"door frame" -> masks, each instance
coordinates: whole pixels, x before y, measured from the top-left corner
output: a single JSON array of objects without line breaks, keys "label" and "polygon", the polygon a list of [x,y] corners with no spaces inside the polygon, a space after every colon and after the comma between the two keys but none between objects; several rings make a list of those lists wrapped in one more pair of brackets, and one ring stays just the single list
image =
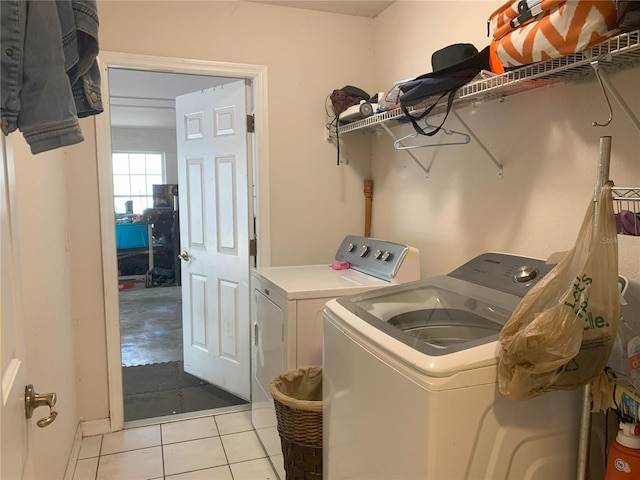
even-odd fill
[{"label": "door frame", "polygon": [[258,265],[270,265],[269,162],[268,135],[267,66],[255,65],[131,54],[103,51],[98,58],[102,81],[102,98],[105,112],[95,117],[100,221],[102,251],[103,289],[107,350],[110,426],[112,432],[124,429],[124,418],[118,292],[117,257],[115,238],[115,223],[113,219],[113,187],[111,153],[111,126],[108,69],[115,68],[170,73],[218,76],[250,80],[252,87],[252,98],[255,121],[254,141],[249,144],[252,160],[248,166],[250,172],[249,181],[253,179],[252,191],[253,209],[249,208],[256,218],[255,235],[259,238],[256,261]]}]

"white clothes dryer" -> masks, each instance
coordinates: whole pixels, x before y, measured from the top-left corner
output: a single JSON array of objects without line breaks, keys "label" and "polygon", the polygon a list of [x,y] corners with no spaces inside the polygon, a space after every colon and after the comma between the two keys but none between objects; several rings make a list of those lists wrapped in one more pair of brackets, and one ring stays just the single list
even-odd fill
[{"label": "white clothes dryer", "polygon": [[270,460],[281,479],[285,478],[283,459],[274,406],[269,387],[271,380],[278,375],[294,368],[322,365],[322,313],[328,300],[345,295],[363,292],[405,282],[414,281],[420,279],[420,268],[418,250],[409,246],[370,238],[350,235],[344,239],[335,256],[335,264],[254,268],[251,277],[252,307],[252,391],[251,395],[252,423]]},{"label": "white clothes dryer", "polygon": [[449,274],[329,301],[324,314],[323,413],[323,477],[332,480],[412,479],[431,480],[493,479],[565,480],[576,476],[581,400],[581,391],[552,392],[527,401],[515,402],[500,394],[497,382],[499,332],[525,293],[553,267],[539,260],[489,252],[476,258]]}]

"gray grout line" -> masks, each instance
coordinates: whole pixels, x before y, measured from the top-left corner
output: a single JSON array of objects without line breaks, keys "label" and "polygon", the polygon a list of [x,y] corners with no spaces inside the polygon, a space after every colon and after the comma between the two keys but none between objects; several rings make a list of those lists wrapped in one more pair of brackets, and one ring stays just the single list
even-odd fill
[{"label": "gray grout line", "polygon": [[[163,479],[167,478],[164,459],[164,442],[163,438],[162,425],[195,418],[200,418],[212,416],[218,433],[217,437],[220,438],[221,444],[227,463],[215,467],[227,466],[233,480],[235,480],[224,444],[222,441],[222,437],[251,431],[255,432],[254,428],[237,432],[226,433],[224,435],[220,433],[220,429],[216,417],[236,413],[240,413],[249,409],[236,410],[231,407],[223,407],[223,409],[229,408],[229,411],[218,411],[221,409],[216,409],[216,413],[211,413],[207,415],[203,415],[196,417],[191,417],[179,419],[172,418],[158,423],[148,423],[138,427],[157,425],[160,430],[160,445],[155,445],[161,449],[161,454],[163,475]],[[102,450],[104,442],[104,434],[102,434],[100,440],[100,445],[97,457],[89,457],[81,460],[87,460],[91,458],[97,458],[96,469],[94,479],[97,480],[100,461],[102,457],[140,450],[146,448],[152,448],[155,446],[136,448],[120,452],[116,452],[108,454],[103,454]],[[234,462],[234,464],[240,464],[269,457],[265,454],[265,456],[253,459],[249,459],[238,462]],[[167,445],[174,445],[179,443],[183,443],[200,439],[193,439],[169,444]],[[139,428],[137,427],[129,426],[126,428]],[[204,438],[214,438],[215,436]],[[189,472],[180,472],[184,474]]]},{"label": "gray grout line", "polygon": [[166,476],[165,462],[164,453],[164,442],[163,437],[162,424],[161,423],[158,427],[160,432],[160,445],[161,451],[162,471],[162,478],[164,479]]}]

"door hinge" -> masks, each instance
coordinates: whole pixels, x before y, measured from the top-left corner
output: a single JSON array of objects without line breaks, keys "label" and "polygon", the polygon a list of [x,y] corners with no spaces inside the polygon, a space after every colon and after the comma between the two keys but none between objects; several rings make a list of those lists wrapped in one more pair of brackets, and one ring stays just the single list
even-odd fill
[{"label": "door hinge", "polygon": [[250,133],[255,133],[255,119],[254,115],[247,115],[247,132]]},{"label": "door hinge", "polygon": [[250,256],[256,257],[257,255],[257,239],[255,238],[249,240],[249,252]]}]

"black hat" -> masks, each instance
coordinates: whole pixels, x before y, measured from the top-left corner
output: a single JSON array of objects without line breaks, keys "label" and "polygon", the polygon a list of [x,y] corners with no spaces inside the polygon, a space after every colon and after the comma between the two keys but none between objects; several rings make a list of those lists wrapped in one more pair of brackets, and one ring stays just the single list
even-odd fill
[{"label": "black hat", "polygon": [[[438,132],[444,123],[452,106],[455,94],[458,88],[469,82],[482,70],[490,70],[489,47],[487,47],[479,53],[474,45],[461,43],[448,46],[433,53],[431,60],[433,72],[419,76],[413,80],[400,85],[401,94],[399,100],[404,113],[409,119],[418,133],[424,135],[433,135]],[[422,119],[434,109],[440,99],[444,98],[448,94],[446,113],[441,125],[426,133],[417,123],[417,120]],[[426,106],[422,113],[415,117],[410,114],[406,107],[417,105],[438,94],[441,95],[433,100],[430,106]]]},{"label": "black hat", "polygon": [[404,83],[400,87],[402,93],[399,99],[402,106],[414,105],[433,95],[454,91],[463,85],[469,82],[483,69],[490,70],[489,59],[489,46],[479,52],[472,44],[453,44],[433,53],[432,62],[433,72],[421,75],[411,81]]},{"label": "black hat", "polygon": [[433,72],[419,76],[414,80],[431,77],[437,75],[467,70],[475,70],[476,74],[483,70],[491,70],[489,60],[489,47],[484,48],[480,53],[474,45],[466,43],[453,44],[436,51],[432,54],[431,61]]}]

